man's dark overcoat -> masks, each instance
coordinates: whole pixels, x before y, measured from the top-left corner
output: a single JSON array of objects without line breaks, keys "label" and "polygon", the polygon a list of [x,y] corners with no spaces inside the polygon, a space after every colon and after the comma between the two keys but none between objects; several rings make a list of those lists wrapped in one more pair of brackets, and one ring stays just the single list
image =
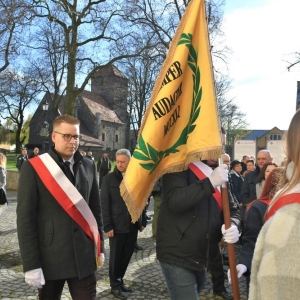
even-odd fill
[{"label": "man's dark overcoat", "polygon": [[[93,274],[96,269],[94,243],[79,226],[64,210],[47,189],[30,163],[25,160],[20,175],[17,199],[18,203],[17,208],[17,229],[20,249],[24,272],[38,268],[42,268],[46,280],[50,280],[65,279],[77,277],[81,279]],[[77,151],[74,155],[74,162],[75,186],[88,204],[97,222],[101,238],[101,253],[104,253],[104,248],[102,228],[102,219],[100,199],[95,164],[91,160],[84,157]],[[60,155],[52,148],[48,151],[50,155],[67,176],[67,170]]]}]

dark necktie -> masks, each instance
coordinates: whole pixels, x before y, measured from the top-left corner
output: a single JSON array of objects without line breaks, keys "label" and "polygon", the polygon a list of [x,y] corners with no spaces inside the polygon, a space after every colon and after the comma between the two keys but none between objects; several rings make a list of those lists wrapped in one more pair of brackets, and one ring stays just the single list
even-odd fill
[{"label": "dark necktie", "polygon": [[73,185],[75,184],[75,178],[72,172],[70,167],[71,163],[69,161],[65,161],[64,164],[66,165],[68,174],[70,175],[68,176]]}]

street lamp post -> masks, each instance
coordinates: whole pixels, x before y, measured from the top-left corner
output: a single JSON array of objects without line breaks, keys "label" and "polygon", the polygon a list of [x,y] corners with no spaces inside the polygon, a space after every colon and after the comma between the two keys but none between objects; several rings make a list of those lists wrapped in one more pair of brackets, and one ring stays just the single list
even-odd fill
[{"label": "street lamp post", "polygon": [[42,123],[44,124],[39,133],[39,135],[43,138],[42,149],[42,153],[46,152],[45,151],[45,139],[48,137],[49,133],[49,124],[46,120],[47,110],[48,112],[49,106],[49,105],[47,101],[45,101],[42,105],[42,107],[44,114],[45,121]]},{"label": "street lamp post", "polygon": [[49,103],[48,105],[47,99],[42,105],[43,111],[45,112],[45,116],[46,115],[49,108]]}]

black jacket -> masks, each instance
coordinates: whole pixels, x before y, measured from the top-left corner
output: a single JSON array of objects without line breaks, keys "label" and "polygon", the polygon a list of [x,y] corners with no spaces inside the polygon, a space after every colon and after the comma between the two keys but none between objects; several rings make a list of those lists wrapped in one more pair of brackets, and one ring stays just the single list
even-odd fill
[{"label": "black jacket", "polygon": [[232,186],[232,191],[238,202],[241,203],[241,193],[243,185],[243,180],[242,176],[240,176],[233,171],[229,174],[231,180]]},{"label": "black jacket", "polygon": [[105,158],[103,157],[99,159],[97,165],[97,170],[98,172],[105,171],[110,171],[111,169],[111,162],[108,157]]},{"label": "black jacket", "polygon": [[247,173],[244,179],[244,181],[241,193],[241,201],[243,205],[248,204],[254,200],[258,199],[257,198],[256,192],[256,188],[257,178],[260,171],[260,170],[257,166],[256,169]]},{"label": "black jacket", "polygon": [[28,157],[28,159],[34,158],[35,157],[39,155],[40,154],[36,155],[35,155],[33,151]]},{"label": "black jacket", "polygon": [[[51,280],[71,278],[76,277],[83,278],[93,274],[96,269],[94,243],[79,226],[65,211],[50,193],[45,186],[30,163],[25,160],[21,170],[17,198],[18,203],[17,208],[17,227],[19,243],[23,265],[24,272],[38,268],[42,268],[46,280]],[[101,252],[104,253],[104,241],[103,237],[101,208],[98,183],[98,178],[95,165],[91,160],[82,157],[78,150],[74,155],[74,161],[75,185],[77,189],[86,201],[90,208],[97,222],[101,240]],[[68,177],[67,170],[60,155],[54,149],[50,149],[49,154]]]},{"label": "black jacket", "polygon": [[[206,255],[209,250],[209,245],[215,245],[220,242],[222,236],[221,231],[221,227],[223,223],[222,213],[216,201],[213,197],[214,189],[209,179],[199,180],[190,169],[180,172],[167,174],[163,176],[163,198],[158,219],[157,242],[157,256],[158,260],[192,270],[201,270],[205,268],[206,262]],[[239,211],[236,203],[232,198],[229,191],[229,201],[232,223],[239,226]]]},{"label": "black jacket", "polygon": [[240,172],[242,176],[242,174],[247,170],[247,165],[243,162],[241,162],[242,171]]},{"label": "black jacket", "polygon": [[244,264],[247,268],[247,272],[245,275],[249,274],[248,272],[251,272],[251,267],[254,250],[257,239],[261,229],[264,224],[264,219],[266,211],[269,206],[265,203],[260,201],[256,201],[250,208],[246,215],[246,219],[242,241],[242,246],[239,257],[239,264]]},{"label": "black jacket", "polygon": [[[122,173],[115,167],[113,172],[106,175],[103,179],[101,190],[101,197],[102,209],[104,228],[104,232],[108,232],[114,229],[114,233],[127,233],[131,231],[131,217],[126,206],[125,202],[120,194],[120,184],[123,179]],[[133,224],[137,229],[141,229],[142,225],[144,228],[146,225],[145,209],[140,218],[137,222]]]},{"label": "black jacket", "polygon": [[27,155],[25,156],[21,155],[17,157],[16,166],[19,171],[20,171],[22,166],[23,162],[28,160],[29,159]]}]

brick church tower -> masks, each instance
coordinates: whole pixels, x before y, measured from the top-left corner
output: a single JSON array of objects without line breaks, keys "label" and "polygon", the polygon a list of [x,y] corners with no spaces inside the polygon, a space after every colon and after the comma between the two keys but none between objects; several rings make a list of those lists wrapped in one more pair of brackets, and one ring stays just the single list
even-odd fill
[{"label": "brick church tower", "polygon": [[91,80],[91,91],[101,95],[106,101],[109,108],[114,111],[121,118],[124,123],[128,123],[129,117],[127,111],[128,82],[128,79],[114,66],[109,66],[109,67],[101,69],[97,72]]},{"label": "brick church tower", "polygon": [[130,120],[127,110],[128,84],[128,79],[114,66],[112,65],[105,68],[99,69],[91,80],[91,92],[93,92],[101,95],[106,101],[109,109],[113,110],[117,115],[125,124],[125,147],[128,148],[129,146]]}]

